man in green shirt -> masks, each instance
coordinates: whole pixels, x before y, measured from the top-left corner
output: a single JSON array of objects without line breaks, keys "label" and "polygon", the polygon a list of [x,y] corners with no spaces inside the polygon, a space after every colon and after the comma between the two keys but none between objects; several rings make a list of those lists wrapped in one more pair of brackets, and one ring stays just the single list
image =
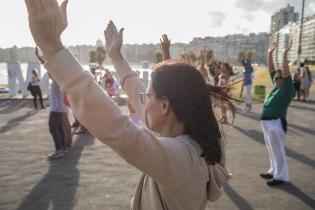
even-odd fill
[{"label": "man in green shirt", "polygon": [[270,186],[282,185],[289,180],[289,175],[287,161],[286,159],[284,142],[285,138],[285,133],[287,129],[286,119],[287,109],[294,96],[294,89],[289,70],[287,54],[292,45],[291,41],[286,48],[283,55],[283,63],[282,70],[275,70],[272,57],[272,54],[276,47],[275,42],[268,53],[268,68],[274,85],[270,93],[265,99],[261,116],[261,124],[267,148],[269,153],[270,167],[267,173],[260,174],[261,178],[270,179],[266,183]]}]

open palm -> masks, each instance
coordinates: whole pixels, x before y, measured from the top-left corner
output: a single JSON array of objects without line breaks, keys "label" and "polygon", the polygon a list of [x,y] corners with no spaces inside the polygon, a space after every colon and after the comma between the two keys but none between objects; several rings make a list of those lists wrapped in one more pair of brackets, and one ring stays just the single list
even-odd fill
[{"label": "open palm", "polygon": [[110,21],[106,28],[105,32],[104,30],[105,40],[105,44],[108,55],[112,58],[119,54],[120,54],[120,50],[123,42],[123,28],[118,32],[117,28],[116,27],[112,21]]}]

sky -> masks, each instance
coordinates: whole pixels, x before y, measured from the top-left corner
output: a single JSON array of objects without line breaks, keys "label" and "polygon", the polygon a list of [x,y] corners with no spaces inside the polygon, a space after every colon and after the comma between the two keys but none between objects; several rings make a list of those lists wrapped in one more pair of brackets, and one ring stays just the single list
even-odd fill
[{"label": "sky", "polygon": [[[272,14],[288,4],[295,6],[295,10],[300,13],[301,9],[302,0],[158,0],[69,0],[68,9],[68,18],[69,26],[63,34],[62,39],[65,45],[90,44],[95,44],[97,39],[104,40],[103,35],[103,31],[109,20],[113,20],[118,27],[124,27],[124,43],[132,44],[153,43],[158,43],[162,34],[167,33],[173,42],[180,42],[187,43],[195,37],[218,36],[223,36],[229,34],[242,33],[247,34],[251,32],[255,33],[262,32],[269,32],[270,28],[270,19]],[[26,8],[24,0],[1,0],[0,15],[0,48],[12,47],[14,44],[19,47],[28,46],[35,46],[29,30],[28,25]],[[306,15],[310,15],[315,13],[315,0],[306,0]]]}]

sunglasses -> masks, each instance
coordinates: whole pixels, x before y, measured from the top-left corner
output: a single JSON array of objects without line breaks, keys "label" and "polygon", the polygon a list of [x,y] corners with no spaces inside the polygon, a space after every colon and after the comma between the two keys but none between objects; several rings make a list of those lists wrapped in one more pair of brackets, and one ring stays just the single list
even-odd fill
[{"label": "sunglasses", "polygon": [[153,95],[155,94],[151,93],[140,93],[140,100],[142,104],[146,104],[147,99],[148,101],[148,96]]}]

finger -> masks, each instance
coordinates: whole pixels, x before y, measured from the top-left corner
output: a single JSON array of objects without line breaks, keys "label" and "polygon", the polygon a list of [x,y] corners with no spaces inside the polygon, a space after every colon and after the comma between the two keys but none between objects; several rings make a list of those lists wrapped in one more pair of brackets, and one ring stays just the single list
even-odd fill
[{"label": "finger", "polygon": [[60,10],[62,15],[63,15],[64,18],[67,18],[67,10],[68,0],[64,0],[60,6]]},{"label": "finger", "polygon": [[122,41],[123,39],[123,34],[124,28],[121,28],[119,32],[119,36]]},{"label": "finger", "polygon": [[105,32],[105,39],[108,41],[110,38],[110,34],[111,36],[110,31],[110,23],[107,24],[104,34]]},{"label": "finger", "polygon": [[110,26],[113,33],[118,34],[118,31],[113,21],[110,21]]},{"label": "finger", "polygon": [[104,34],[105,40],[108,40],[108,37],[107,30],[104,30]]},{"label": "finger", "polygon": [[29,16],[32,16],[36,14],[37,12],[37,10],[34,2],[32,1],[34,0],[25,0],[25,2]]},{"label": "finger", "polygon": [[111,21],[110,22],[108,26],[108,34],[109,38],[115,35],[115,33],[117,29],[115,31],[115,27]]},{"label": "finger", "polygon": [[40,13],[45,12],[47,5],[46,6],[44,0],[33,0],[37,9],[37,12]]}]

